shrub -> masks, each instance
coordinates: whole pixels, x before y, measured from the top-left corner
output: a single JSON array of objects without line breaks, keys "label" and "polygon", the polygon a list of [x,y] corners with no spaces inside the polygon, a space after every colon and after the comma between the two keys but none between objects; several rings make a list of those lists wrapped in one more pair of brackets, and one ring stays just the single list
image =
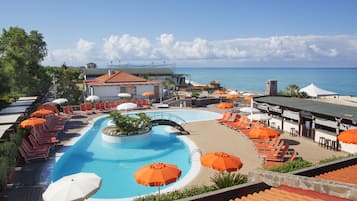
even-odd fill
[{"label": "shrub", "polygon": [[22,142],[22,135],[19,131],[18,133],[14,133],[9,135],[10,137],[10,142],[13,142],[15,145],[20,146]]},{"label": "shrub", "polygon": [[17,149],[17,145],[15,143],[8,141],[7,142],[1,143],[0,146],[0,157],[4,157],[6,159],[8,166],[12,166],[16,159],[18,153]]},{"label": "shrub", "polygon": [[243,175],[239,173],[216,173],[211,179],[211,180],[214,184],[214,188],[216,189],[220,189],[232,186],[241,184],[246,183],[248,179],[246,175]]},{"label": "shrub", "polygon": [[149,195],[144,197],[136,198],[135,201],[154,201],[161,200],[170,201],[184,198],[189,197],[196,195],[202,194],[208,192],[215,190],[216,189],[212,186],[193,186],[184,189],[180,191],[175,191],[158,195]]},{"label": "shrub", "polygon": [[192,92],[192,95],[190,96],[197,98],[201,95],[200,94],[199,92]]},{"label": "shrub", "polygon": [[9,170],[9,166],[7,160],[9,160],[5,157],[3,156],[1,157],[0,155],[0,192],[1,192],[5,189],[7,174]]},{"label": "shrub", "polygon": [[109,117],[113,120],[117,134],[126,135],[134,134],[138,132],[139,131],[149,129],[151,128],[151,119],[147,114],[143,113],[136,114],[136,117],[132,117],[125,115],[123,115],[118,112],[112,112]]},{"label": "shrub", "polygon": [[353,154],[349,154],[346,156],[337,156],[333,155],[333,156],[319,161],[319,164],[322,164],[330,162],[341,159],[346,158],[353,156]]},{"label": "shrub", "polygon": [[311,167],[312,165],[312,163],[308,161],[302,160],[293,160],[295,161],[290,161],[285,163],[282,165],[278,166],[274,166],[266,170],[277,172],[285,173],[308,167]]}]

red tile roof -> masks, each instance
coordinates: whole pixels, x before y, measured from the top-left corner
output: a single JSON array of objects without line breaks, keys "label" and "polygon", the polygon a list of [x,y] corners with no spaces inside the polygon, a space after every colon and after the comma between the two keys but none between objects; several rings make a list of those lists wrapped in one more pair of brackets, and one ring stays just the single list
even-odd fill
[{"label": "red tile roof", "polygon": [[105,74],[96,78],[95,80],[88,80],[86,81],[89,85],[94,86],[100,86],[107,85],[105,86],[112,85],[127,85],[134,84],[132,85],[152,84],[157,84],[160,82],[150,81],[149,81],[143,78],[127,73],[123,71],[115,71],[117,72],[112,72],[112,74],[111,75],[107,74]]},{"label": "red tile roof", "polygon": [[280,186],[278,187],[269,189],[238,198],[237,198],[232,201],[287,201],[291,200],[298,201],[352,201],[349,199],[341,198],[334,196],[332,196],[313,191],[307,190],[286,186]]},{"label": "red tile roof", "polygon": [[314,177],[316,178],[328,180],[331,180],[348,183],[357,184],[357,163],[356,165],[352,165],[347,167],[331,171],[317,176]]}]

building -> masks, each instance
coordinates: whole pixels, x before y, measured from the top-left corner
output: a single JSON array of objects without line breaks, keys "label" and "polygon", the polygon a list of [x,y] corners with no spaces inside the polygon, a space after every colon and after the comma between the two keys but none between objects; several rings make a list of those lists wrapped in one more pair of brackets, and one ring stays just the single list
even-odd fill
[{"label": "building", "polygon": [[162,98],[162,94],[163,88],[162,83],[158,81],[151,81],[144,78],[133,75],[123,71],[114,71],[108,70],[108,72],[97,77],[93,79],[89,79],[84,80],[84,92],[86,96],[93,95],[99,96],[101,100],[111,100],[118,99],[118,93],[127,93],[131,94],[131,98],[137,99],[144,98],[141,94],[145,92],[153,92],[154,94],[153,98],[158,100]]},{"label": "building", "polygon": [[171,68],[155,67],[149,68],[151,67],[143,67],[123,68],[116,68],[112,67],[114,68],[82,68],[84,80],[91,80],[106,73],[110,70],[111,71],[123,71],[136,76],[143,77],[146,79],[155,80],[161,81],[162,82],[168,79],[173,81],[173,83],[177,86],[185,85],[185,76],[187,75],[176,74],[173,72]]},{"label": "building", "polygon": [[278,96],[264,96],[254,98],[257,108],[270,114],[273,117],[269,121],[270,126],[296,135],[312,139],[314,142],[323,143],[328,147],[333,149],[345,151],[351,153],[357,153],[357,145],[343,143],[336,140],[339,133],[345,130],[357,128],[357,107],[327,103],[313,100]]}]

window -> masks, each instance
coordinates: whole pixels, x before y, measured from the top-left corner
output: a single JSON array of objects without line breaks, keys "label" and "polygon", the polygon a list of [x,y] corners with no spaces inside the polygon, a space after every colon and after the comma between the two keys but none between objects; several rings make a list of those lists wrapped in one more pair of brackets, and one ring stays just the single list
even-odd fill
[{"label": "window", "polygon": [[136,86],[127,86],[125,87],[120,87],[120,93],[128,93],[132,95],[133,96],[137,95],[136,94]]}]

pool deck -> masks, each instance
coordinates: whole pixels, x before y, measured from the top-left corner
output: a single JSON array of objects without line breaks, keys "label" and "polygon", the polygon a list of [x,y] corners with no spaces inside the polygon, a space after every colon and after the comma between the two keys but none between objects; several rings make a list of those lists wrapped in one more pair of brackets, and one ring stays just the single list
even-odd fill
[{"label": "pool deck", "polygon": [[[50,176],[54,166],[56,156],[64,153],[66,149],[70,146],[70,142],[73,138],[81,135],[81,131],[88,125],[91,120],[104,114],[81,115],[73,115],[66,123],[64,132],[59,135],[63,145],[56,148],[55,153],[54,152],[48,161],[40,160],[27,164],[21,161],[14,170],[10,182],[7,186],[7,190],[3,194],[1,200],[8,201],[41,201],[42,194],[50,182]],[[259,168],[262,164],[262,160],[258,155],[251,142],[242,134],[238,132],[220,124],[213,120],[197,122],[186,123],[182,126],[191,134],[186,136],[192,140],[203,153],[214,151],[223,151],[239,157],[243,163],[243,167],[239,172],[245,174],[254,169]],[[300,156],[309,161],[315,162],[333,156],[348,155],[343,152],[336,152],[319,147],[316,143],[302,137],[292,137],[287,134],[282,134],[281,138],[291,142],[292,147],[298,151]],[[189,185],[211,184],[210,178],[216,171],[202,166],[197,177],[193,179]],[[219,110],[212,106],[201,109],[223,113],[225,110]]]}]

